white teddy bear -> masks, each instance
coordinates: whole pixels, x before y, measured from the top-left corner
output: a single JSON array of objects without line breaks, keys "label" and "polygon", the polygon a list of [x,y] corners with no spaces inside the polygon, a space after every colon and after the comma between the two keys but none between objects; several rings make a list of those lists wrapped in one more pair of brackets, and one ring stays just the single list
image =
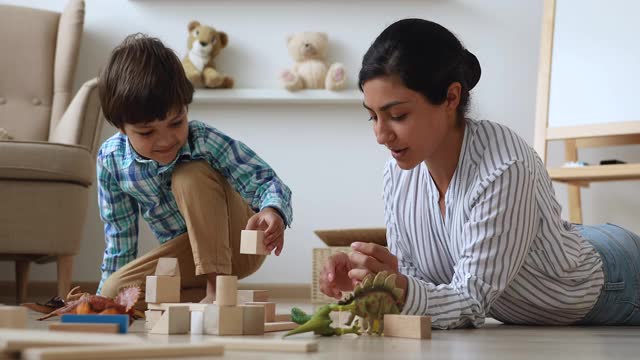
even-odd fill
[{"label": "white teddy bear", "polygon": [[346,83],[346,73],[343,65],[339,63],[334,63],[329,68],[325,62],[328,45],[328,34],[321,32],[301,32],[289,36],[287,39],[287,45],[289,53],[295,61],[292,69],[283,71],[280,78],[283,85],[288,91],[295,91],[303,89],[320,89],[325,88],[329,90],[339,90],[344,88]]}]

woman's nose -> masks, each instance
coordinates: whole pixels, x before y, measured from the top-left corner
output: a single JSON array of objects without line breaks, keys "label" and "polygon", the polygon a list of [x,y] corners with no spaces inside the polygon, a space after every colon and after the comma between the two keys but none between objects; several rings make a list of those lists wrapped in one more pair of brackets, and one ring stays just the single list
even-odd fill
[{"label": "woman's nose", "polygon": [[374,130],[377,142],[382,145],[388,143],[392,135],[385,123],[381,120],[378,120],[374,126]]}]

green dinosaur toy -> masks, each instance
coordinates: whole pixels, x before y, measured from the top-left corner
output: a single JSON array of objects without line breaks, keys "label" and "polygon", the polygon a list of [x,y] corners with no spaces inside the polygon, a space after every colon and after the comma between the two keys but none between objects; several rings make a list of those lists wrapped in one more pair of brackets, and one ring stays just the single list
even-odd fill
[{"label": "green dinosaur toy", "polygon": [[347,323],[352,324],[356,315],[362,319],[363,326],[367,333],[381,335],[384,327],[383,319],[385,314],[398,314],[402,308],[403,290],[395,287],[396,275],[384,271],[376,275],[370,274],[363,279],[362,283],[356,286],[352,295],[336,304],[329,304],[321,306],[314,315],[308,315],[298,308],[292,308],[292,321],[301,325],[285,334],[284,337],[295,334],[313,331],[317,335],[327,336],[340,335],[351,333],[360,334],[360,329],[357,320],[351,328],[331,328],[332,321],[329,315],[332,311],[347,311],[351,314]]}]

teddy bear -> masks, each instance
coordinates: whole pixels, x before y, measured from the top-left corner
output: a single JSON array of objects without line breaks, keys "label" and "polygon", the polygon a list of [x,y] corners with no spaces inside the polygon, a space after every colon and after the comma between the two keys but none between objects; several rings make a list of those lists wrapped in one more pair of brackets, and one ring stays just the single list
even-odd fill
[{"label": "teddy bear", "polygon": [[329,90],[339,90],[344,88],[346,84],[346,73],[343,65],[339,63],[335,63],[328,67],[325,61],[327,53],[328,43],[328,35],[323,32],[298,32],[287,37],[287,42],[288,52],[295,62],[292,68],[282,72],[280,78],[283,85],[288,91],[295,91],[303,89],[320,89],[325,88]]},{"label": "teddy bear", "polygon": [[187,44],[188,52],[182,61],[183,68],[187,77],[195,88],[229,88],[233,87],[234,82],[232,78],[224,75],[217,71],[214,63],[214,59],[228,43],[228,37],[226,33],[209,26],[202,25],[197,21],[191,21],[188,25],[189,36]]}]

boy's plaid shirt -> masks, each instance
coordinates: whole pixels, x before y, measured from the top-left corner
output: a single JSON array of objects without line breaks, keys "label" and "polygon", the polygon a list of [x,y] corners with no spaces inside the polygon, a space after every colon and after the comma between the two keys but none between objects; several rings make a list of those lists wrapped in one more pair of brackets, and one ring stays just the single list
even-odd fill
[{"label": "boy's plaid shirt", "polygon": [[138,214],[140,212],[155,236],[162,244],[187,231],[184,219],[180,213],[171,190],[171,176],[176,164],[196,160],[203,160],[222,174],[250,205],[256,211],[269,207],[276,208],[284,218],[287,227],[292,221],[291,192],[270,166],[244,144],[199,121],[190,121],[188,140],[172,163],[163,166],[152,160],[142,158],[132,148],[126,136],[118,133],[106,140],[98,152],[97,161],[98,196],[100,216],[104,224],[106,247],[101,268],[102,276],[98,291],[99,293],[105,280],[114,272],[137,257],[138,245]]}]

